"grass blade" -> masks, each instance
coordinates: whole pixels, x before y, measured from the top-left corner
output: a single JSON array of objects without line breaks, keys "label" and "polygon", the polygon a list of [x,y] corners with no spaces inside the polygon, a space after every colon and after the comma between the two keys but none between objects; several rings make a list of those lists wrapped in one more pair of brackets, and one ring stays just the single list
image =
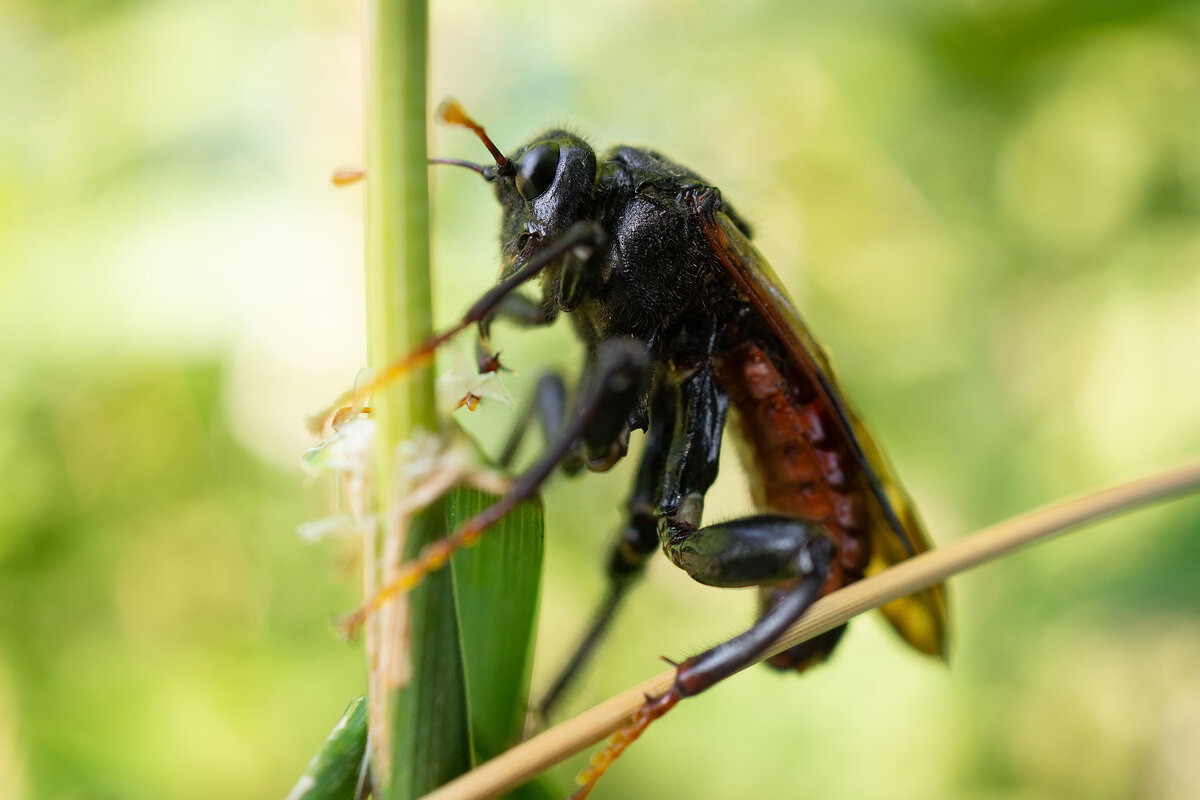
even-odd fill
[{"label": "grass blade", "polygon": [[320,749],[310,762],[303,775],[289,794],[286,800],[350,800],[354,798],[367,741],[367,705],[365,697],[359,697],[352,701]]},{"label": "grass blade", "polygon": [[[490,530],[476,546],[456,554],[451,562],[457,591],[475,755],[477,760],[488,760],[519,741],[523,728],[530,684],[535,626],[540,592],[544,532],[541,502],[525,502]],[[450,529],[490,505],[495,499],[477,490],[457,489],[449,496],[447,525]]]},{"label": "grass blade", "polygon": [[[389,700],[392,772],[381,795],[388,800],[407,800],[421,796],[470,768],[471,762],[467,693],[452,571],[445,569],[430,574],[409,596],[409,656],[412,672],[408,683],[392,690]],[[443,498],[417,517],[409,531],[405,546],[405,560],[413,558],[425,544],[446,536],[449,501]]]}]

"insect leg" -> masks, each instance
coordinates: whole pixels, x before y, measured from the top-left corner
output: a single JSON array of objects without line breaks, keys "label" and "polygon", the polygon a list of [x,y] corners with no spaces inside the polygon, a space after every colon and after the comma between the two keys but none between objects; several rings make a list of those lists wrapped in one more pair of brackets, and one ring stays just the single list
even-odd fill
[{"label": "insect leg", "polygon": [[501,300],[494,309],[479,321],[479,330],[482,338],[487,339],[490,333],[490,327],[495,321],[503,319],[522,327],[539,327],[553,323],[557,317],[557,310],[549,310],[541,303],[519,292],[512,292]]},{"label": "insect leg", "polygon": [[688,534],[671,538],[664,542],[664,551],[672,561],[700,582],[715,586],[736,587],[775,583],[779,587],[778,598],[749,630],[680,664],[673,691],[683,697],[695,695],[757,660],[770,646],[814,601],[829,573],[835,551],[834,542],[817,528],[794,518],[776,515],[758,515],[706,527]]},{"label": "insect leg", "polygon": [[565,456],[574,450],[581,439],[586,443],[613,428],[613,419],[619,414],[628,415],[643,394],[642,382],[650,362],[650,356],[644,345],[632,339],[613,339],[601,344],[584,377],[578,399],[566,424],[548,445],[541,457],[510,484],[509,491],[490,506],[466,521],[449,535],[428,545],[411,561],[404,564],[397,578],[344,620],[345,626],[352,631],[386,601],[415,587],[425,575],[443,566],[455,550],[474,544],[488,528],[525,500],[533,497]]},{"label": "insect leg", "polygon": [[775,515],[759,515],[672,535],[664,528],[660,530],[666,555],[702,584],[731,587],[776,583],[787,590],[747,631],[678,664],[673,687],[658,697],[649,697],[629,726],[617,733],[581,777],[582,787],[571,800],[582,800],[615,759],[653,722],[684,698],[694,696],[756,661],[815,601],[829,573],[835,550],[833,542],[816,528],[796,519]]},{"label": "insect leg", "polygon": [[[546,442],[550,441],[562,428],[567,412],[567,392],[562,376],[556,373],[548,372],[540,377],[536,385],[533,397],[526,403],[497,459],[497,465],[506,468],[510,467],[520,446],[534,421],[538,422]],[[560,465],[569,474],[575,474],[583,465],[577,454],[568,454]]]},{"label": "insect leg", "polygon": [[660,517],[659,532],[686,533],[700,527],[705,495],[717,477],[724,425],[729,405],[728,397],[717,383],[711,368],[706,366],[694,372],[679,384],[676,427],[676,440],[672,442],[663,477],[662,494],[658,511]]},{"label": "insect leg", "polygon": [[[776,670],[801,672],[826,660],[836,648],[848,628],[847,623],[837,627],[776,654],[765,661],[767,665]],[[789,588],[786,584],[762,586],[759,590],[760,616],[765,615],[769,609],[782,600]],[[857,576],[847,579],[844,574],[842,580],[854,580]]]},{"label": "insect leg", "polygon": [[771,657],[765,663],[775,669],[785,671],[791,670],[802,671],[827,659],[839,643],[847,629],[847,623],[837,627]]},{"label": "insect leg", "polygon": [[[549,441],[562,427],[566,415],[567,393],[563,377],[557,373],[549,372],[540,377],[535,388],[533,399],[525,405],[497,459],[497,465],[509,468],[533,420],[539,422],[545,441]],[[548,310],[543,303],[515,291],[506,296],[478,322],[481,352],[491,357],[495,367],[499,368],[498,354],[492,355],[488,344],[491,325],[498,320],[504,320],[522,327],[542,327],[553,323],[558,315],[556,310]],[[562,466],[570,474],[577,472],[583,464],[578,460],[568,458]]]},{"label": "insect leg", "polygon": [[478,299],[455,325],[431,336],[415,348],[381,369],[371,380],[340,397],[336,402],[310,419],[311,425],[319,431],[328,419],[344,405],[360,407],[369,395],[429,362],[437,349],[461,331],[488,318],[506,298],[524,283],[541,273],[549,265],[566,254],[579,250],[586,252],[579,257],[585,260],[603,244],[607,235],[597,223],[579,222],[560,237],[547,245],[537,254],[523,263],[519,260],[505,270],[502,280]]},{"label": "insect leg", "polygon": [[606,632],[624,598],[642,575],[647,562],[658,547],[656,514],[657,496],[674,426],[674,393],[656,392],[641,460],[626,507],[627,511],[626,523],[618,533],[607,562],[607,591],[579,644],[540,702],[537,713],[544,719],[549,717],[554,707],[583,669]]},{"label": "insect leg", "polygon": [[[702,357],[681,371],[664,379],[668,387],[658,396],[652,411],[651,430],[662,420],[667,433],[656,450],[663,454],[655,466],[661,465],[658,479],[657,535],[666,552],[669,542],[697,533],[703,510],[704,496],[716,479],[724,425],[729,405],[728,396],[716,381],[710,361]],[[674,688],[659,698],[649,698],[631,725],[615,734],[608,747],[594,758],[592,764],[579,778],[583,785],[571,800],[584,798],[610,765],[649,725],[683,697]],[[705,331],[694,331],[692,341],[702,349],[705,341],[712,341]],[[671,410],[665,415],[659,410],[664,406]]]},{"label": "insect leg", "polygon": [[630,523],[615,546],[609,566],[610,592],[613,608],[644,567],[644,563],[661,539],[661,531],[665,526],[673,530],[695,530],[701,518],[704,496],[716,478],[724,426],[729,400],[717,383],[710,364],[702,362],[683,377],[665,377],[654,397],[650,426],[643,458],[629,505]]}]

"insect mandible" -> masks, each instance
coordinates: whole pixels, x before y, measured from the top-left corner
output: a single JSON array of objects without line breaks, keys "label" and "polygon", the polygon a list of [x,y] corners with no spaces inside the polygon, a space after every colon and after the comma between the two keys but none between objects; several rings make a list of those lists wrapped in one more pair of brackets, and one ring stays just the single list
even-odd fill
[{"label": "insect mandible", "polygon": [[[715,187],[690,170],[649,149],[618,146],[601,156],[581,137],[555,128],[506,156],[454,102],[441,108],[442,120],[473,129],[492,155],[494,164],[432,159],[473,169],[492,185],[502,211],[500,242],[504,266],[499,280],[458,322],[379,374],[375,386],[431,359],[433,351],[455,334],[475,324],[483,341],[497,318],[528,326],[548,325],[565,313],[585,351],[578,386],[569,394],[561,378],[549,375],[539,381],[533,408],[548,436],[544,453],[512,482],[509,493],[446,538],[432,544],[408,567],[393,591],[405,590],[542,486],[557,468],[606,470],[627,453],[632,431],[643,431],[645,441],[619,533],[607,561],[608,591],[578,650],[541,701],[547,713],[582,667],[627,593],[656,549],[700,583],[721,587],[760,587],[760,616],[747,631],[679,663],[672,688],[647,703],[589,772],[577,797],[583,797],[620,751],[682,698],[695,695],[760,658],[818,597],[929,548],[921,522],[872,438],[841,391],[826,355],[814,339],[751,238],[750,228]],[[738,438],[758,514],[703,526],[704,497],[717,477],[719,452],[727,429]],[[882,607],[886,619],[913,648],[931,655],[945,655],[947,622],[944,587],[937,586]],[[768,659],[774,668],[801,670],[826,658],[844,633],[845,625]],[[521,423],[500,458],[508,462],[527,424]],[[541,297],[529,298],[516,290],[537,278]]]}]

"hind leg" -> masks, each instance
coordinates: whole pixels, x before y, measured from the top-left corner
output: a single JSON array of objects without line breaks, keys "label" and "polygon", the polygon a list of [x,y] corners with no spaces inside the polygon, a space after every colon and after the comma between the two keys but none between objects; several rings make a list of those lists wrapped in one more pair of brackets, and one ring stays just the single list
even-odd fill
[{"label": "hind leg", "polygon": [[722,587],[774,585],[774,598],[753,626],[746,632],[685,661],[680,665],[673,691],[684,697],[700,693],[724,678],[759,660],[775,641],[817,598],[831,571],[835,550],[832,540],[817,527],[796,519],[774,515],[760,515],[671,535],[662,543],[667,556],[699,582]]},{"label": "hind leg", "polygon": [[548,718],[556,705],[585,668],[629,592],[641,577],[650,558],[658,547],[657,522],[655,511],[658,491],[674,425],[673,399],[660,392],[653,410],[642,456],[626,506],[625,522],[618,532],[607,559],[607,591],[578,645],[541,700],[537,711],[543,720]]},{"label": "hind leg", "polygon": [[727,677],[756,662],[816,600],[829,575],[835,555],[835,545],[820,529],[797,519],[766,514],[674,534],[662,531],[664,553],[699,582],[716,586],[737,587],[776,583],[786,587],[775,602],[748,630],[678,664],[673,685],[659,697],[648,697],[630,725],[616,734],[581,777],[583,785],[572,800],[582,800],[617,757],[653,722],[684,698],[699,694]]},{"label": "hind leg", "polygon": [[[846,632],[848,625],[844,624],[772,656],[763,662],[775,670],[801,672],[828,659]],[[780,589],[774,587],[765,587],[760,590],[760,614],[764,614],[781,599]]]}]

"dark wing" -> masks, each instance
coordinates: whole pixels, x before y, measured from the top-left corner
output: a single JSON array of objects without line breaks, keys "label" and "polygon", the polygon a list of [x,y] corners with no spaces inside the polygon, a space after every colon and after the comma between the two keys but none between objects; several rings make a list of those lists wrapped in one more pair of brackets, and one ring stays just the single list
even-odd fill
[{"label": "dark wing", "polygon": [[[867,488],[874,499],[871,531],[873,555],[866,572],[874,573],[931,547],[912,505],[871,436],[845,399],[827,355],[811,334],[765,259],[730,217],[720,210],[714,214],[699,212],[702,231],[732,282],[765,320],[794,363],[811,382],[834,416],[861,467]],[[940,585],[884,605],[880,610],[906,641],[918,650],[933,655],[946,656],[946,602],[944,585]]]}]

